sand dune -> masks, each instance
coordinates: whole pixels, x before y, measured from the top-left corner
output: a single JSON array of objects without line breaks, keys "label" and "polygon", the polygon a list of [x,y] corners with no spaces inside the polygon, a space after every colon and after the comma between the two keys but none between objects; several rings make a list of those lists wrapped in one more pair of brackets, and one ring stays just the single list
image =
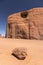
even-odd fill
[{"label": "sand dune", "polygon": [[[0,38],[0,65],[43,65],[43,41],[37,40],[25,40],[21,39],[23,40],[19,39],[20,40],[16,39],[10,39]],[[15,57],[10,54],[12,54],[12,50],[15,48],[19,48],[17,47],[22,47],[27,48],[27,54],[28,54],[25,60],[19,60]]]}]

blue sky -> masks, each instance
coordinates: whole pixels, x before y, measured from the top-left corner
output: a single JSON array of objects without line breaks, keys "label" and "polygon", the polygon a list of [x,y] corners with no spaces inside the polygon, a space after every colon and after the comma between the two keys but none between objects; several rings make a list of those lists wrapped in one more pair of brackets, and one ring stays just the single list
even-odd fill
[{"label": "blue sky", "polygon": [[0,34],[4,35],[6,31],[6,26],[7,18],[10,14],[21,11],[26,10],[37,7],[43,7],[43,0],[0,0]]}]

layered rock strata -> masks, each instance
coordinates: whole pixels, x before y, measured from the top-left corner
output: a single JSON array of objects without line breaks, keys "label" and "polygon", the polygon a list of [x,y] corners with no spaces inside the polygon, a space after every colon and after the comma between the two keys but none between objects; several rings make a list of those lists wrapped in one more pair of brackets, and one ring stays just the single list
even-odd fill
[{"label": "layered rock strata", "polygon": [[20,39],[18,38],[25,39],[41,39],[42,41],[43,37],[43,8],[34,8],[29,10],[28,10],[17,13],[13,14],[8,17],[8,20],[6,30],[6,37],[9,38],[16,38]]}]

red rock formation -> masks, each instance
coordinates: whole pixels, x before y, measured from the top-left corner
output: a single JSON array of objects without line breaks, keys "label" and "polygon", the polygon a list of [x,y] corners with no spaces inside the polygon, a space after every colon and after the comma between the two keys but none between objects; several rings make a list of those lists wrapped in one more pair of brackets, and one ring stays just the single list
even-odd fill
[{"label": "red rock formation", "polygon": [[8,17],[8,21],[6,31],[6,37],[11,38],[16,38],[29,39],[43,39],[43,8],[35,8],[25,11],[13,14]]}]

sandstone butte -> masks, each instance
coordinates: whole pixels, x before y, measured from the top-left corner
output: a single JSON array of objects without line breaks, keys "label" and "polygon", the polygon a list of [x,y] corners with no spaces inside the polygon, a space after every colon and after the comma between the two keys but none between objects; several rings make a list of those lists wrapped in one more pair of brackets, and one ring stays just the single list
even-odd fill
[{"label": "sandstone butte", "polygon": [[8,17],[6,29],[6,38],[17,38],[20,39],[18,38],[25,39],[38,39],[36,40],[40,39],[38,40],[43,40],[43,8],[35,8],[28,10],[16,13],[12,14],[9,16]]}]

